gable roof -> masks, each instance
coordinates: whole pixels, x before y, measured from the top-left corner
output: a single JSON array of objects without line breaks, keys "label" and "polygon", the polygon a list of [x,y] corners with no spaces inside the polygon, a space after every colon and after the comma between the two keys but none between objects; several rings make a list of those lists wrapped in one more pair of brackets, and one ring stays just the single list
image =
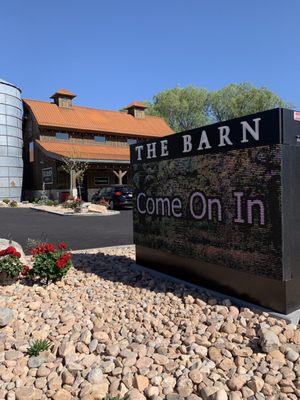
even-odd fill
[{"label": "gable roof", "polygon": [[27,99],[23,99],[24,103],[30,108],[39,126],[59,129],[92,132],[106,132],[133,136],[160,137],[173,133],[173,131],[168,125],[163,118],[145,115],[145,118],[136,118],[130,114],[119,111],[111,111],[92,108],[73,105],[72,108],[59,107],[54,103]]},{"label": "gable roof", "polygon": [[52,141],[46,141],[36,140],[36,142],[43,151],[49,156],[69,157],[78,159],[87,160],[117,161],[130,162],[130,151],[129,146],[117,146],[94,144],[82,144],[66,142]]}]

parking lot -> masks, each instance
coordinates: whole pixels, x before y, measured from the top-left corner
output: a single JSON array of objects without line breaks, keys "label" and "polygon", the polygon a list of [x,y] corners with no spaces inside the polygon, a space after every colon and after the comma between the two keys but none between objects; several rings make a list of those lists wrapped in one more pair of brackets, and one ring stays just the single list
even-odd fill
[{"label": "parking lot", "polygon": [[61,216],[30,209],[0,208],[0,238],[9,238],[20,243],[26,250],[28,239],[43,240],[53,241],[55,244],[58,241],[65,241],[73,250],[120,245],[127,245],[133,243],[132,219],[132,210],[127,210],[121,211],[119,215],[107,216]]}]

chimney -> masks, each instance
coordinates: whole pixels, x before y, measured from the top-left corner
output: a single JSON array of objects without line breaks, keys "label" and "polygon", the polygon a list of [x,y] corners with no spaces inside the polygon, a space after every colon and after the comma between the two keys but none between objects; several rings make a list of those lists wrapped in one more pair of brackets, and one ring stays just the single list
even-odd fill
[{"label": "chimney", "polygon": [[52,98],[53,99],[55,104],[59,107],[66,108],[72,108],[72,99],[76,97],[76,94],[73,93],[65,89],[61,89],[56,92],[49,98]]},{"label": "chimney", "polygon": [[128,114],[130,114],[136,118],[139,119],[144,119],[145,117],[145,109],[148,107],[143,103],[138,101],[134,101],[126,107],[125,106],[125,110],[127,110]]}]

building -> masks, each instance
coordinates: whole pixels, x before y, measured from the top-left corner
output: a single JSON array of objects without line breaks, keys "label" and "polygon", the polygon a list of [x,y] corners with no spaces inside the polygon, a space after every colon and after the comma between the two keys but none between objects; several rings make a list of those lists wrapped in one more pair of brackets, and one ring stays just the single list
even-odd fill
[{"label": "building", "polygon": [[0,200],[7,198],[13,200],[20,201],[22,189],[23,165],[22,151],[23,147],[22,129],[23,111],[21,96],[21,91],[16,85],[0,79]]},{"label": "building", "polygon": [[24,121],[23,125],[24,139],[24,188],[23,198],[30,200],[39,198],[43,189],[48,193],[49,198],[62,200],[69,194],[70,182],[70,177],[63,167],[65,158],[69,158],[88,163],[88,168],[80,183],[83,200],[90,200],[92,195],[103,186],[118,183],[131,184],[129,145],[137,141],[160,137],[173,133],[172,130],[162,118],[144,114],[146,107],[143,103],[136,101],[127,106],[121,111],[109,111],[74,105],[72,100],[77,96],[66,89],[60,89],[51,96],[52,102],[23,99],[24,107]]}]

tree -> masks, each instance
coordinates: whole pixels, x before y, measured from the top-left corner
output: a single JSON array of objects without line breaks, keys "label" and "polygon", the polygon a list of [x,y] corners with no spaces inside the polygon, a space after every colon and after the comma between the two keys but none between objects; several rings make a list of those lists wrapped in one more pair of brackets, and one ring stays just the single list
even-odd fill
[{"label": "tree", "polygon": [[249,114],[259,112],[278,107],[286,107],[291,108],[292,106],[286,103],[276,94],[264,87],[258,88],[248,83],[240,83],[238,84],[231,84],[222,89],[215,91],[209,93],[206,89],[192,86],[188,86],[184,88],[178,87],[162,91],[154,96],[153,101],[149,103],[149,107],[147,113],[165,118],[172,129],[177,132],[194,128],[218,121],[222,121]]},{"label": "tree", "polygon": [[65,157],[62,159],[63,163],[62,167],[70,176],[70,193],[73,197],[77,197],[78,195],[76,185],[77,181],[81,183],[84,175],[84,174],[88,168],[88,163],[86,162],[80,161],[78,154],[77,155],[74,151],[69,157]]},{"label": "tree", "polygon": [[265,87],[257,88],[248,83],[242,83],[238,84],[231,84],[222,89],[209,93],[209,107],[212,118],[216,121],[222,121],[245,115],[263,111],[274,108],[288,106],[280,97]]},{"label": "tree", "polygon": [[123,178],[127,173],[128,171],[127,170],[123,171],[121,169],[117,170],[119,171],[113,170],[113,172],[118,179],[118,182],[121,186],[123,183]]},{"label": "tree", "polygon": [[195,87],[190,85],[184,88],[178,87],[162,91],[154,96],[153,101],[146,112],[151,115],[156,115],[164,118],[172,129],[177,132],[194,128],[209,123],[208,108],[208,93],[206,89]]}]

